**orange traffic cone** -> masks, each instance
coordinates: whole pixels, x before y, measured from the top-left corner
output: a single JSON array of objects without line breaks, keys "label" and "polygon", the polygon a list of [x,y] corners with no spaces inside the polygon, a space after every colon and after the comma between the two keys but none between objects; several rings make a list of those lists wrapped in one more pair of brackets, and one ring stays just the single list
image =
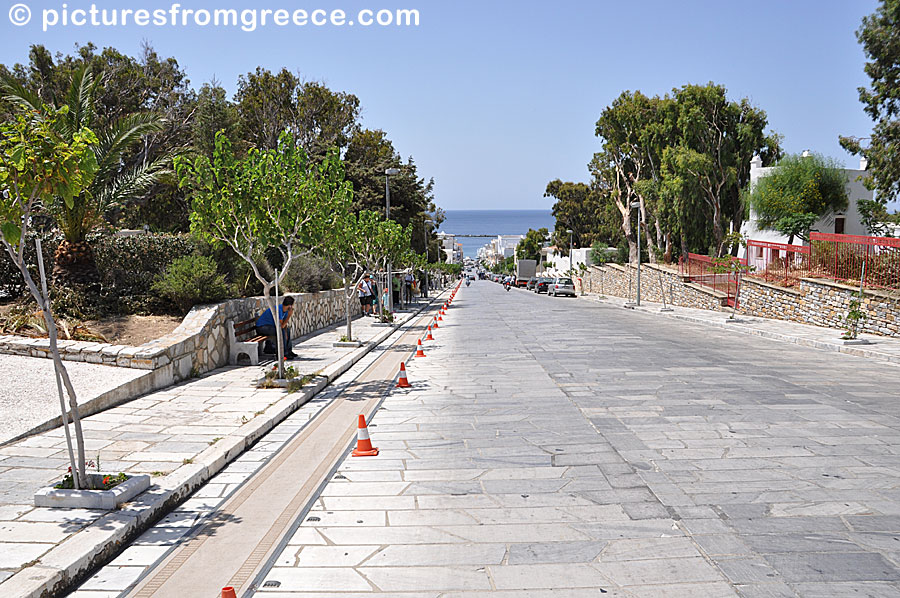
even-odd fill
[{"label": "orange traffic cone", "polygon": [[418,339],[417,344],[417,351],[415,355],[415,357],[426,357],[425,353],[423,352],[422,341],[421,339]]},{"label": "orange traffic cone", "polygon": [[437,317],[438,322],[439,321],[443,321],[442,315],[440,311]]},{"label": "orange traffic cone", "polygon": [[364,415],[360,414],[358,421],[357,447],[352,453],[352,457],[371,456],[377,456],[379,452],[378,448],[373,447],[369,435],[367,426]]},{"label": "orange traffic cone", "polygon": [[397,388],[410,388],[411,386],[407,378],[405,363],[401,361],[400,365],[399,380],[398,378]]},{"label": "orange traffic cone", "polygon": [[236,598],[236,594],[233,587],[223,587],[221,594],[221,598]]},{"label": "orange traffic cone", "polygon": [[434,339],[432,335],[432,330],[430,325],[427,330],[427,335],[425,339],[427,341],[434,341]]},{"label": "orange traffic cone", "polygon": [[432,327],[436,329],[439,328],[439,325],[437,321],[437,317],[435,317],[434,320]]}]

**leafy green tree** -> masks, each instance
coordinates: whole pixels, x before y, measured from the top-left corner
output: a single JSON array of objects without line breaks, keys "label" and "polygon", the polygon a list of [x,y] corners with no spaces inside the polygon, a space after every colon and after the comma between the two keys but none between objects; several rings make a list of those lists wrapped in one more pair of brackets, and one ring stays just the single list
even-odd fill
[{"label": "leafy green tree", "polygon": [[568,250],[569,236],[566,230],[573,230],[574,244],[579,247],[592,244],[596,239],[609,237],[611,227],[605,216],[601,195],[585,183],[564,182],[557,179],[548,183],[544,195],[555,199],[552,212],[556,222],[554,233],[554,243],[560,247],[565,247],[566,255]]},{"label": "leafy green tree", "polygon": [[[385,205],[385,169],[398,168],[401,173],[390,177],[391,210],[390,217],[404,227],[411,225],[417,228],[429,216],[435,225],[439,227],[445,215],[434,203],[434,180],[426,180],[418,175],[417,166],[412,158],[403,161],[384,132],[379,130],[357,129],[351,136],[344,158],[347,169],[347,177],[354,186],[354,210],[369,210],[384,213]],[[438,255],[437,240],[429,226],[427,235],[412,235],[413,249],[419,253],[425,253],[425,243],[429,243],[429,254]]]},{"label": "leafy green tree", "polygon": [[[52,214],[64,236],[56,252],[54,273],[57,278],[77,283],[96,282],[99,278],[91,246],[86,240],[88,233],[104,221],[104,215],[111,209],[122,206],[127,199],[142,195],[169,173],[170,155],[165,155],[151,162],[134,164],[130,167],[123,167],[124,158],[150,134],[162,130],[163,122],[157,115],[147,112],[133,113],[97,128],[97,95],[102,80],[95,77],[89,68],[79,68],[73,73],[67,96],[67,109],[60,118],[52,119],[59,135],[71,140],[75,134],[84,129],[94,129],[96,142],[91,149],[97,160],[98,168],[89,186],[84,187],[77,196],[66,202],[54,197],[45,198],[45,208]],[[47,115],[57,110],[43,103],[39,95],[26,88],[13,79],[6,77],[0,83],[6,101],[12,104],[20,114],[37,113]]]},{"label": "leafy green tree", "polygon": [[[42,310],[47,329],[56,375],[60,403],[70,458],[70,464],[75,488],[86,488],[85,449],[76,394],[58,350],[56,322],[52,312],[50,298],[45,285],[40,289],[32,277],[25,259],[25,244],[36,204],[55,197],[71,206],[91,184],[99,166],[93,150],[98,140],[89,129],[82,127],[63,136],[59,132],[69,117],[67,107],[58,110],[43,105],[40,112],[17,116],[13,121],[0,124],[0,246],[20,271],[29,291]],[[70,415],[75,427],[78,458],[75,462],[67,423]],[[69,398],[69,414],[65,406],[63,386]]]},{"label": "leafy green tree", "polygon": [[[181,186],[189,191],[192,201],[191,230],[207,240],[226,244],[250,265],[254,275],[262,285],[266,302],[273,314],[279,313],[271,290],[281,282],[296,256],[312,253],[325,245],[337,215],[345,213],[351,199],[351,187],[344,179],[343,167],[336,154],[330,153],[322,163],[312,162],[290,134],[283,133],[275,150],[251,148],[242,159],[237,158],[227,137],[219,132],[212,160],[204,155],[177,158],[175,164]],[[282,266],[276,275],[269,275],[261,263],[260,254],[269,248],[277,249],[282,259]],[[281,328],[276,325],[279,368],[283,375],[283,346]]]},{"label": "leafy green tree", "polygon": [[525,259],[534,260],[539,263],[541,259],[541,251],[549,236],[549,232],[547,228],[541,228],[537,230],[529,229],[524,238],[517,244],[515,252],[518,259]]},{"label": "leafy green tree", "polygon": [[196,109],[192,124],[192,144],[195,150],[211,157],[215,148],[215,138],[218,131],[223,131],[233,144],[239,142],[239,121],[237,109],[227,98],[225,89],[215,80],[203,85],[198,95]]},{"label": "leafy green tree", "polygon": [[753,154],[764,154],[771,159],[770,154],[777,153],[778,140],[776,136],[762,134],[767,123],[765,113],[752,107],[747,100],[732,102],[728,100],[723,86],[710,83],[704,86],[686,85],[673,91],[678,108],[677,123],[679,142],[670,156],[672,170],[685,179],[690,178],[699,194],[696,198],[704,203],[710,219],[713,245],[721,252],[728,249],[723,242],[728,228],[741,225],[745,208],[740,203],[742,181],[749,180],[749,167]]},{"label": "leafy green tree", "polygon": [[870,87],[859,87],[859,97],[866,113],[875,123],[868,146],[864,147],[861,139],[852,137],[840,137],[841,145],[853,154],[862,155],[868,160],[868,170],[871,174],[866,184],[877,192],[878,200],[885,204],[900,194],[900,122],[898,115],[900,111],[900,51],[900,0],[881,0],[875,12],[863,18],[862,25],[856,33],[857,39],[862,46],[867,60],[864,70],[870,79]]},{"label": "leafy green tree", "polygon": [[337,273],[341,275],[344,290],[346,325],[346,338],[352,339],[351,301],[357,294],[357,288],[366,272],[377,272],[385,269],[388,263],[400,264],[409,246],[409,229],[404,229],[396,222],[384,220],[380,214],[366,209],[356,214],[349,209],[349,205],[345,205],[341,211],[336,214],[335,220],[322,247],[322,253],[333,264]]},{"label": "leafy green tree", "polygon": [[792,243],[796,236],[807,242],[810,228],[820,217],[847,209],[846,177],[837,161],[814,154],[807,157],[792,155],[781,160],[770,173],[759,179],[750,193],[749,200],[758,217],[758,223],[761,228],[775,230],[789,237],[788,244]]}]

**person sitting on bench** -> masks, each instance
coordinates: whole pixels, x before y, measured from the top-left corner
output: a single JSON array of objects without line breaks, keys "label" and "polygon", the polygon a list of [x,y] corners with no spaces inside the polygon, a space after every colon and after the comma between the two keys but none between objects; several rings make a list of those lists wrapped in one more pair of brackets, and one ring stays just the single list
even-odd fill
[{"label": "person sitting on bench", "polygon": [[[288,325],[290,318],[293,313],[294,298],[288,296],[284,298],[282,305],[278,306],[280,325],[282,329],[282,334],[284,346],[284,357],[288,359],[296,359],[297,355],[292,351],[291,340],[291,330]],[[266,309],[264,313],[259,317],[256,323],[256,330],[258,335],[268,337],[263,352],[269,354],[277,353],[276,346],[276,329],[271,309]]]}]

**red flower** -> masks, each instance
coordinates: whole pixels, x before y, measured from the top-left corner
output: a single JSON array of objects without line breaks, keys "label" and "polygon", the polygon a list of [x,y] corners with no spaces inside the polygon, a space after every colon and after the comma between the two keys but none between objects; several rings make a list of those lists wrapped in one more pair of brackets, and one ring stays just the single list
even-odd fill
[{"label": "red flower", "polygon": [[108,484],[110,480],[110,476],[105,476],[102,483],[105,485],[107,485]]}]

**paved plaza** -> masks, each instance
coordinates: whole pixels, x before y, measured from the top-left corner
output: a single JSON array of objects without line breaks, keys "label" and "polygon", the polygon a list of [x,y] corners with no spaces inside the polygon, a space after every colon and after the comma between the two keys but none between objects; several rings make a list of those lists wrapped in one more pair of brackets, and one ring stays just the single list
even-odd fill
[{"label": "paved plaza", "polygon": [[409,369],[414,389],[392,393],[374,418],[372,436],[382,453],[374,459],[346,459],[268,575],[258,595],[268,598],[387,595],[410,598],[627,596],[637,598],[897,597],[900,593],[900,418],[900,370],[892,365],[805,348],[596,303],[505,291],[498,285],[480,281],[461,292],[426,359],[413,359]]},{"label": "paved plaza", "polygon": [[[408,363],[413,389],[392,391],[369,423],[378,458],[344,458],[260,579],[256,595],[263,598],[356,598],[384,594],[398,598],[893,598],[900,595],[900,369],[892,363],[820,350],[623,307],[620,304],[504,291],[500,285],[481,281],[460,290],[425,357]],[[245,483],[285,446],[327,402],[344,400],[337,390],[327,392],[275,429],[71,594],[75,598],[125,597],[190,530],[213,516],[229,494]],[[133,447],[132,472],[161,467],[160,453],[176,468],[184,455],[203,444],[201,425],[235,425],[265,401],[246,389],[248,370],[227,370],[154,396],[166,410],[205,405],[183,433],[169,420],[184,416],[140,402],[109,412],[95,421],[112,426],[112,433],[164,435],[132,442],[201,444],[162,452],[145,460],[135,458],[145,452]],[[15,484],[8,484],[0,531],[10,538],[27,528],[33,540],[16,547],[15,559],[34,558],[40,544],[53,544],[56,534],[71,534],[96,518],[96,513],[53,513],[10,500]],[[327,361],[334,352],[323,340],[307,354]],[[122,426],[167,425],[162,431],[123,429]],[[357,376],[371,361],[360,362],[347,376]],[[45,441],[18,443],[23,448],[37,448]],[[131,415],[148,415],[149,422],[129,420]]]}]

